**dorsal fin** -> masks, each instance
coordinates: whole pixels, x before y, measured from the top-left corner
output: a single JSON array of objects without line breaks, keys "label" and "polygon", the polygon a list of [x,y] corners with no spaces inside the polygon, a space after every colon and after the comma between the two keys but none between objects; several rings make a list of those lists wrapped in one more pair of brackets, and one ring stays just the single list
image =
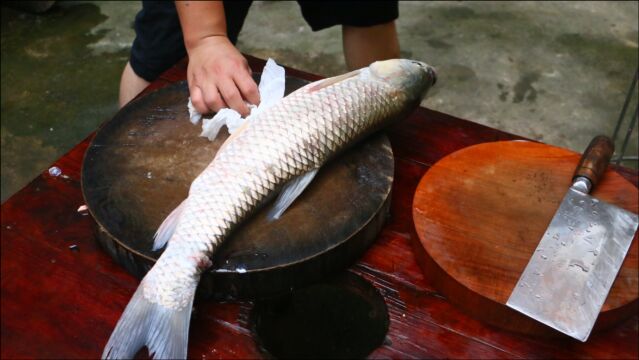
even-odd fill
[{"label": "dorsal fin", "polygon": [[314,92],[320,90],[324,88],[342,81],[349,78],[357,76],[361,72],[361,68],[341,75],[321,80],[315,83],[310,85],[307,92]]}]

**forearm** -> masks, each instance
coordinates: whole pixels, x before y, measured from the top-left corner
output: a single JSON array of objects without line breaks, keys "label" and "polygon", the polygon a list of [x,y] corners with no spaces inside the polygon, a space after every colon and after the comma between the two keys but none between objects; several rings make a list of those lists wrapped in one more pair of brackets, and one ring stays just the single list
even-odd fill
[{"label": "forearm", "polygon": [[200,44],[204,39],[216,36],[222,36],[226,37],[226,24],[224,8],[222,1],[176,1],[175,3],[182,29],[186,49],[189,51]]}]

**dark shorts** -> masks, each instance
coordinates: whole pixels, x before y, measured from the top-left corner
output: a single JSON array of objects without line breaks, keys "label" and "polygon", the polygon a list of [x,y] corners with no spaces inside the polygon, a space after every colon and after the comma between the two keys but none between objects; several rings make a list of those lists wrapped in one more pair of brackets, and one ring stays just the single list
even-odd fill
[{"label": "dark shorts", "polygon": [[[136,15],[135,24],[136,37],[132,46],[130,60],[131,66],[137,75],[148,81],[153,81],[164,71],[186,56],[180,24],[175,6],[172,1],[143,1],[142,10]],[[298,1],[302,15],[314,32],[336,25],[344,25],[364,27],[386,23],[398,19],[398,1],[369,1],[365,2],[351,1]],[[235,44],[252,1],[224,1],[228,37]]]}]

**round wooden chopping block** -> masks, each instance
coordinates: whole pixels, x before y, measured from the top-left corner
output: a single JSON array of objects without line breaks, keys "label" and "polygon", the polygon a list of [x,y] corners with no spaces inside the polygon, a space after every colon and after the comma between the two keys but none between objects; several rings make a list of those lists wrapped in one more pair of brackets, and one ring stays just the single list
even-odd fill
[{"label": "round wooden chopping block", "polygon": [[[213,296],[218,299],[262,298],[275,295],[299,286],[315,282],[350,265],[376,238],[388,213],[394,165],[390,143],[385,135],[379,134],[352,148],[324,166],[306,190],[278,221],[268,222],[265,216],[272,204],[267,205],[240,226],[223,244],[214,255],[212,267],[200,281],[199,296]],[[89,210],[99,225],[99,239],[104,248],[121,264],[138,277],[143,277],[162,252],[152,251],[153,235],[163,220],[187,195],[191,182],[210,162],[228,135],[224,128],[214,142],[199,136],[202,126],[189,123],[187,108],[188,92],[186,81],[153,92],[129,104],[100,128],[86,152],[82,172],[82,191]],[[304,80],[289,77],[286,81],[288,93],[306,84]]]},{"label": "round wooden chopping block", "polygon": [[[508,141],[481,144],[462,149],[440,160],[428,170],[418,185],[413,204],[414,225],[420,242],[413,244],[419,262],[425,274],[448,299],[474,317],[499,327],[522,333],[545,336],[556,336],[560,333],[510,308],[505,305],[519,278],[528,263],[569,186],[580,154],[556,147],[525,141]],[[637,233],[597,320],[595,330],[609,327],[636,313],[638,301],[638,256]],[[590,195],[633,212],[638,213],[638,195],[636,187],[609,168],[601,182]]]}]

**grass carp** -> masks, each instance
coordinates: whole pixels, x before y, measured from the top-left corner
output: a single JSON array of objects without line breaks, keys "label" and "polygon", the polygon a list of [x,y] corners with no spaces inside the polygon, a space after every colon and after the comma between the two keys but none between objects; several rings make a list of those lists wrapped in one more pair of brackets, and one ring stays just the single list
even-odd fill
[{"label": "grass carp", "polygon": [[311,181],[322,165],[341,152],[376,131],[407,115],[418,106],[436,79],[434,70],[424,63],[403,59],[374,62],[368,67],[306,85],[250,119],[226,141],[213,160],[192,183],[187,199],[170,214],[159,229],[154,244],[156,248],[166,247],[159,259],[143,279],[123,313],[104,350],[103,358],[132,358],[145,344],[154,358],[186,358],[189,326],[194,296],[201,275],[211,264],[210,257],[229,234],[257,209],[280,193],[269,216],[276,220]]}]

